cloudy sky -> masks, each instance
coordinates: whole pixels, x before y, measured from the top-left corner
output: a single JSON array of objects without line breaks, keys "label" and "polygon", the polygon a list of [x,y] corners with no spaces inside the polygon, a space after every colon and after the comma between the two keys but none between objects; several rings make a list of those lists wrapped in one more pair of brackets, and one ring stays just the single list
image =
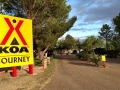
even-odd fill
[{"label": "cloudy sky", "polygon": [[71,7],[72,9],[70,13],[70,17],[75,16],[77,16],[77,20],[71,29],[61,37],[65,37],[68,34],[72,35],[72,36],[77,38],[77,37],[82,39],[83,38],[87,36],[89,36],[93,35],[97,36],[99,31],[103,24],[107,24],[111,26],[112,26],[112,18],[113,18],[119,14],[120,12],[120,0],[68,0],[67,4],[72,6]]}]

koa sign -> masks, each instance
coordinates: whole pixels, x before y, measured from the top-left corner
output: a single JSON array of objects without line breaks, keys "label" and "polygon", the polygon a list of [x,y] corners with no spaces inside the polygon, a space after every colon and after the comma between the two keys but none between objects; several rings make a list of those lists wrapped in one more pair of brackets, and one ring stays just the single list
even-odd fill
[{"label": "koa sign", "polygon": [[26,19],[10,16],[4,15],[0,15],[0,68],[2,67],[6,67],[17,66],[33,64],[33,45],[32,40],[33,42],[32,37],[32,20]]}]

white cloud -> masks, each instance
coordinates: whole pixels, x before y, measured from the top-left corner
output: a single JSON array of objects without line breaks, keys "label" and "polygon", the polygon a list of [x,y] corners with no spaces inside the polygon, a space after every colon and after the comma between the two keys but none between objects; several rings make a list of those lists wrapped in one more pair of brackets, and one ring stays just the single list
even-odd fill
[{"label": "white cloud", "polygon": [[[70,4],[72,8],[72,10],[70,14],[70,16],[75,16],[73,15],[77,16],[78,19],[74,25],[76,27],[71,28],[70,30],[71,32],[73,31],[77,31],[75,32],[79,31],[82,34],[84,31],[86,34],[87,35],[93,34],[91,32],[93,31],[94,34],[94,30],[99,31],[99,30],[102,26],[104,24],[111,24],[111,20],[120,13],[120,0],[69,0],[67,4]],[[79,35],[77,34],[73,36]],[[70,34],[74,35],[71,33],[70,33]],[[95,34],[97,33],[96,31]]]},{"label": "white cloud", "polygon": [[77,4],[73,4],[72,7],[76,12],[77,17],[85,22],[93,22],[102,21],[104,22],[110,20],[120,12],[120,4],[119,6],[120,0],[78,0],[80,1],[76,0],[74,0],[78,2]]}]

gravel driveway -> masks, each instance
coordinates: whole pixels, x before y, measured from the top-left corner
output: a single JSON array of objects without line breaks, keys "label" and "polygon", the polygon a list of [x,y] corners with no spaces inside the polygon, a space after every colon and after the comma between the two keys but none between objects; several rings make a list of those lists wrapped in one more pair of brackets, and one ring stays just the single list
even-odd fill
[{"label": "gravel driveway", "polygon": [[106,68],[100,67],[96,67],[92,64],[88,64],[87,62],[81,61],[76,58],[75,55],[67,55],[69,56],[63,55],[57,55],[58,61],[56,67],[55,75],[51,81],[43,90],[120,90],[120,60],[114,60],[114,62],[110,59],[107,60],[107,66]]}]

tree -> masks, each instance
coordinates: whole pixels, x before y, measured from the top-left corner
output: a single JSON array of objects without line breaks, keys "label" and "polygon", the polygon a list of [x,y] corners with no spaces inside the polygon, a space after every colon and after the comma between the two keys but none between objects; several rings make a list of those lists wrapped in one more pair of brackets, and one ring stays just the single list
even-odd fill
[{"label": "tree", "polygon": [[69,19],[68,20],[68,15],[71,9],[71,7],[66,5],[66,0],[4,0],[7,2],[3,2],[3,4],[5,12],[11,13],[15,16],[28,18],[33,20],[33,31],[34,35],[33,35],[37,49],[39,53],[40,58],[42,59],[45,52],[50,48],[54,47],[59,37],[61,36],[71,28],[74,23],[77,19],[77,17],[73,17]]},{"label": "tree", "polygon": [[111,49],[109,50],[120,50],[120,38],[119,34],[116,33],[113,37],[113,39],[109,42],[108,47],[109,48]]},{"label": "tree", "polygon": [[65,40],[63,39],[60,40],[59,39],[56,45],[56,49],[61,51],[65,49],[66,49],[66,47]]},{"label": "tree", "polygon": [[[54,47],[59,37],[60,37],[66,32],[70,29],[76,20],[78,18],[74,17],[70,18],[72,19],[68,19],[68,13],[69,13],[71,9],[70,10],[70,6],[66,6],[65,2],[64,1],[64,0],[58,1],[58,2],[55,0],[49,1],[50,3],[45,4],[46,8],[45,6],[45,11],[49,11],[44,15],[46,16],[41,15],[41,17],[47,18],[44,20],[43,19],[44,23],[37,24],[41,26],[42,27],[37,26],[39,27],[35,27],[35,28],[34,32],[35,31],[34,35],[36,36],[37,37],[34,37],[39,39],[39,49],[46,48],[45,50],[49,49],[50,48]],[[44,50],[43,53],[45,52]],[[59,5],[58,3],[59,2]],[[44,12],[44,9],[43,10]]]},{"label": "tree", "polygon": [[101,38],[97,38],[94,36],[89,36],[91,37],[87,37],[87,39],[82,43],[83,45],[81,46],[85,46],[82,48],[88,51],[92,51],[97,48],[104,48],[104,42]]},{"label": "tree", "polygon": [[120,35],[120,12],[119,15],[118,15],[112,19],[112,21],[115,26],[115,31],[119,33]]},{"label": "tree", "polygon": [[59,40],[58,39],[57,48],[62,50],[67,49],[67,50],[71,49],[75,49],[76,47],[76,41],[72,36],[68,34],[65,39]]},{"label": "tree", "polygon": [[120,50],[120,45],[119,47],[120,41],[120,13],[112,19],[112,22],[114,26],[114,33],[113,40],[111,40],[111,45],[113,50]]},{"label": "tree", "polygon": [[76,44],[76,41],[72,36],[68,34],[65,39],[66,47],[67,50],[71,49],[75,49],[76,47],[75,48]]},{"label": "tree", "polygon": [[97,48],[105,48],[105,44],[103,39],[99,38],[96,38],[95,42],[94,43],[94,47]]},{"label": "tree", "polygon": [[95,53],[96,48],[103,48],[104,46],[104,40],[100,38],[96,38],[95,36],[88,36],[90,37],[86,37],[88,38],[82,43],[81,44],[83,51],[76,55],[80,58],[80,59],[94,62],[96,66],[97,64],[97,66],[100,64],[98,64],[100,60],[100,56],[96,54]]},{"label": "tree", "polygon": [[105,40],[106,44],[106,48],[108,51],[107,45],[108,47],[108,42],[111,38],[111,36],[113,33],[111,29],[110,31],[111,27],[109,25],[105,24],[103,24],[103,25],[100,32],[99,31],[100,36],[99,37],[103,39],[104,40]]},{"label": "tree", "polygon": [[46,2],[46,0],[1,0],[1,2],[3,6],[4,12],[7,14],[14,15],[15,16],[28,18],[34,20],[37,15],[38,14],[41,9],[42,11],[42,9]]},{"label": "tree", "polygon": [[83,43],[84,48],[83,46],[84,50],[89,51],[94,49],[94,43],[96,39],[94,36],[89,36],[91,37],[87,37],[87,38]]},{"label": "tree", "polygon": [[76,43],[76,47],[79,51],[80,52],[82,48],[82,43],[79,38],[78,40],[77,38]]}]

